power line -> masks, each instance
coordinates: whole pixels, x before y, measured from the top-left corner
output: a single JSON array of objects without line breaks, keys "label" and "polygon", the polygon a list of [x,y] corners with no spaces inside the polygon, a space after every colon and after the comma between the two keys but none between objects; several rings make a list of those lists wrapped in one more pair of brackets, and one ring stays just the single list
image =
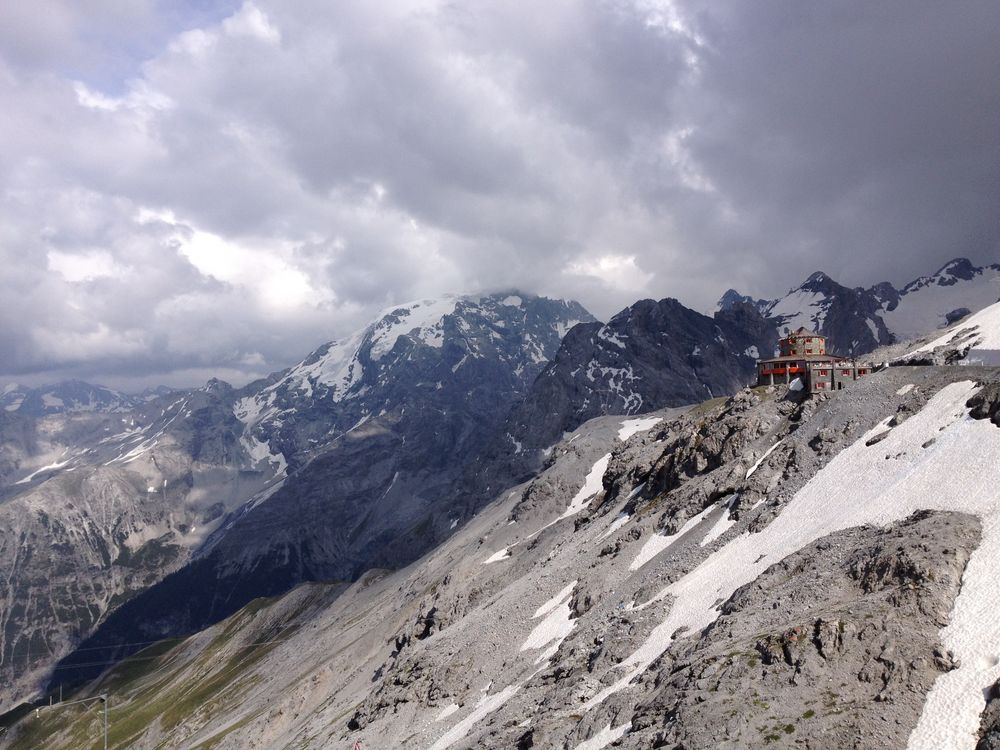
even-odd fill
[{"label": "power line", "polygon": [[[182,641],[202,631],[194,631],[183,636],[167,637],[159,640],[143,642],[136,642],[115,644],[104,646],[83,647],[73,649],[70,655],[81,652],[86,651],[104,650],[134,646],[153,645],[175,640]],[[51,651],[47,652],[25,652],[14,649],[11,653],[12,658],[24,656],[52,656]]]},{"label": "power line", "polygon": [[[54,667],[53,670],[70,669],[123,664],[141,661],[154,661],[165,657],[168,654],[162,654],[157,656],[143,657],[127,657],[117,660],[88,662],[86,663],[58,666]],[[241,650],[288,641],[293,639],[290,637],[286,637],[254,642],[237,646],[236,645],[235,650]]]}]

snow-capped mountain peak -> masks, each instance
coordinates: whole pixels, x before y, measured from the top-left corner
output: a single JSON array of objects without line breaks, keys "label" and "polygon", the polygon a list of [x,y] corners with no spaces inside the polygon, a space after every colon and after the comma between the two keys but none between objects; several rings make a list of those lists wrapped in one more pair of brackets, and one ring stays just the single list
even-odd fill
[{"label": "snow-capped mountain peak", "polygon": [[453,314],[460,300],[470,298],[449,295],[436,299],[426,299],[395,306],[382,312],[370,328],[370,358],[378,361],[393,348],[400,336],[409,335],[426,345],[438,348],[443,344],[443,320],[445,316]]},{"label": "snow-capped mountain peak", "polygon": [[719,310],[728,309],[740,301],[754,304],[783,331],[803,326],[829,337],[832,351],[843,354],[862,354],[886,344],[913,339],[937,328],[943,328],[971,313],[978,311],[1000,299],[1000,264],[978,267],[966,258],[955,258],[930,275],[920,277],[898,289],[888,282],[882,282],[867,288],[849,288],[838,283],[825,272],[815,271],[802,284],[776,300],[755,300],[734,290],[728,290],[719,302]]},{"label": "snow-capped mountain peak", "polygon": [[293,467],[328,444],[366,425],[389,425],[402,418],[409,403],[432,404],[445,413],[458,409],[458,400],[485,386],[500,392],[523,392],[555,354],[565,333],[577,323],[594,320],[580,304],[519,293],[505,292],[485,295],[451,295],[395,305],[382,311],[373,321],[350,336],[322,345],[298,364],[257,386],[248,386],[233,405],[233,415],[246,426],[243,438],[248,455],[265,458],[285,456]]},{"label": "snow-capped mountain peak", "polygon": [[[387,371],[417,355],[414,349],[436,350],[436,355],[453,373],[471,357],[479,357],[484,346],[507,348],[501,355],[507,359],[526,358],[526,362],[514,364],[520,373],[540,368],[552,355],[565,332],[575,324],[592,320],[590,314],[575,302],[554,301],[532,295],[502,293],[490,295],[448,295],[434,299],[423,299],[386,308],[364,328],[345,338],[324,344],[272,384],[238,401],[235,413],[239,419],[249,424],[257,424],[281,410],[282,395],[293,394],[308,398],[323,398],[336,402],[354,399],[390,380]],[[523,328],[508,348],[500,343],[512,336]],[[441,352],[447,342],[454,345],[446,355]],[[405,339],[411,346],[396,347]]]}]

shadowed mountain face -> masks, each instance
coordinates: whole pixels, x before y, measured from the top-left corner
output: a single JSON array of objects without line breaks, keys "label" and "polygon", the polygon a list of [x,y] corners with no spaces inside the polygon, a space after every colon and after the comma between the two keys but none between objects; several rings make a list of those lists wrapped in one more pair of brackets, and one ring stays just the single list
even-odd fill
[{"label": "shadowed mountain face", "polygon": [[369,327],[347,340],[326,344],[290,370],[236,392],[218,381],[208,386],[229,404],[229,415],[215,421],[236,423],[237,446],[255,462],[276,472],[274,481],[221,521],[192,562],[115,612],[89,646],[135,641],[191,631],[230,614],[252,598],[283,592],[301,581],[356,579],[365,569],[402,567],[447,537],[485,498],[456,501],[458,483],[470,461],[483,455],[514,402],[521,398],[557,349],[567,329],[592,317],[578,304],[514,294],[423,301],[387,311]]},{"label": "shadowed mountain face", "polygon": [[772,352],[779,338],[773,322],[764,319],[754,305],[739,301],[709,318],[670,299],[658,301],[642,300],[614,316],[607,324],[593,323],[577,326],[567,335],[553,361],[543,371],[523,401],[515,406],[491,454],[507,457],[488,466],[477,466],[476,476],[468,480],[482,492],[532,474],[549,457],[549,450],[566,432],[599,415],[634,415],[662,408],[695,403],[735,392],[753,380],[757,357]]},{"label": "shadowed mountain face", "polygon": [[287,462],[287,476],[228,518],[191,563],[114,613],[86,647],[106,647],[116,654],[115,645],[188,632],[230,614],[253,597],[280,593],[302,580],[351,581],[370,568],[399,569],[439,543],[497,493],[534,468],[564,432],[599,414],[630,414],[722,396],[741,388],[752,376],[758,351],[774,349],[777,332],[751,305],[741,305],[708,318],[672,300],[638,302],[605,324],[588,321],[584,310],[562,303],[513,296],[469,302],[456,301],[426,303],[432,315],[413,308],[392,311],[351,340],[326,345],[288,372],[233,396],[234,412],[245,425],[246,450],[264,460]]}]

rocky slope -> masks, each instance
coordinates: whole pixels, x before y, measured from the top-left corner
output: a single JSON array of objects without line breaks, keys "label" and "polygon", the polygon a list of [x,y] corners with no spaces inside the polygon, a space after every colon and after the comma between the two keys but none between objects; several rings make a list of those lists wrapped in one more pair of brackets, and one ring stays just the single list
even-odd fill
[{"label": "rocky slope", "polygon": [[[802,401],[780,389],[758,389],[684,410],[590,420],[553,447],[551,464],[534,479],[502,495],[428,555],[400,572],[372,571],[348,588],[311,583],[277,599],[253,603],[227,620],[183,641],[164,643],[115,668],[83,692],[111,691],[113,747],[310,748],[348,746],[427,748],[576,748],[858,747],[969,748],[992,741],[996,712],[986,704],[1000,675],[993,615],[1000,592],[992,568],[1000,558],[1000,506],[991,488],[1000,462],[1000,432],[991,419],[1000,409],[1000,368],[890,367],[835,395]],[[8,747],[79,747],[98,730],[98,715],[69,708],[25,719],[9,733]]]},{"label": "rocky slope", "polygon": [[207,389],[135,405],[125,412],[120,401],[81,410],[66,408],[38,415],[19,409],[0,417],[4,451],[8,454],[0,497],[0,656],[0,705],[7,706],[28,696],[46,682],[55,661],[79,643],[111,610],[181,566],[228,513],[266,485],[274,473],[257,467],[239,444],[239,425],[223,395]]}]

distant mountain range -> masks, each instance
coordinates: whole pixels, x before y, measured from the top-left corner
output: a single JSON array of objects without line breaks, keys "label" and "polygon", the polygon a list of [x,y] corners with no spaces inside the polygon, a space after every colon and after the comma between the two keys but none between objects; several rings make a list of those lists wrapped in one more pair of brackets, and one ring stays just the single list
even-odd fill
[{"label": "distant mountain range", "polygon": [[[184,637],[153,643],[164,622],[214,590],[220,603],[242,599],[267,581],[232,575],[214,563],[193,575],[192,564],[120,607],[56,675],[103,674],[73,696],[111,696],[110,747],[316,750],[357,747],[426,750],[614,750],[753,748],[884,748],[992,750],[1000,743],[996,563],[1000,558],[1000,505],[995,490],[1000,462],[1000,366],[888,367],[838,393],[808,397],[781,387],[741,389],[731,396],[634,416],[596,416],[548,446],[544,467],[514,487],[494,488],[491,501],[413,563],[396,569],[372,568],[354,580],[307,582],[273,597],[255,599],[214,625]],[[47,695],[0,739],[6,750],[71,750],[96,744],[101,727],[98,710],[68,707],[49,711]],[[298,490],[279,501],[289,520],[240,531],[239,540],[254,549],[296,550],[283,529],[311,521],[317,539],[354,520],[319,507],[345,496],[346,479],[318,472],[306,501]],[[643,333],[646,321],[683,322],[713,340],[722,324],[665,302],[633,305],[630,323],[579,325],[560,349],[563,355],[605,356],[594,342],[653,358],[637,340],[630,351],[610,339]],[[927,342],[931,350],[958,347],[980,357],[998,353],[999,302]],[[613,398],[618,376],[586,392],[612,408],[632,408]],[[665,354],[657,361],[690,379],[700,371]],[[536,419],[570,424],[575,415],[546,409]],[[146,647],[132,658],[107,668],[121,654]],[[616,361],[639,374],[639,358]],[[465,502],[460,491],[450,499],[453,511]],[[276,576],[275,558],[261,564]],[[377,449],[373,462],[392,460]]]},{"label": "distant mountain range", "polygon": [[578,304],[515,292],[423,300],[389,308],[353,335],[323,345],[292,367],[238,389],[215,379],[199,389],[151,391],[135,397],[76,381],[38,388],[8,387],[0,397],[0,565],[8,573],[0,606],[0,710],[40,690],[56,661],[84,644],[57,672],[61,680],[83,677],[136,648],[128,645],[199,629],[232,613],[256,597],[279,594],[304,581],[353,581],[370,569],[400,569],[447,539],[501,492],[554,462],[554,446],[588,420],[607,415],[629,416],[728,396],[752,380],[756,358],[772,353],[782,329],[806,325],[828,336],[833,351],[859,355],[981,309],[1000,296],[1000,266],[977,267],[958,259],[897,291],[888,284],[850,290],[819,272],[778,300],[753,300],[730,289],[711,318],[670,299],[638,301],[602,324]]},{"label": "distant mountain range", "polygon": [[1000,300],[1000,263],[978,267],[965,258],[956,258],[929,276],[921,276],[898,290],[886,281],[867,288],[847,288],[820,271],[813,274],[800,286],[775,300],[753,299],[730,288],[717,303],[721,311],[739,303],[751,304],[764,316],[774,320],[781,331],[803,326],[829,337],[833,352],[841,355],[864,354],[878,347],[913,339],[949,325],[965,316]]}]

